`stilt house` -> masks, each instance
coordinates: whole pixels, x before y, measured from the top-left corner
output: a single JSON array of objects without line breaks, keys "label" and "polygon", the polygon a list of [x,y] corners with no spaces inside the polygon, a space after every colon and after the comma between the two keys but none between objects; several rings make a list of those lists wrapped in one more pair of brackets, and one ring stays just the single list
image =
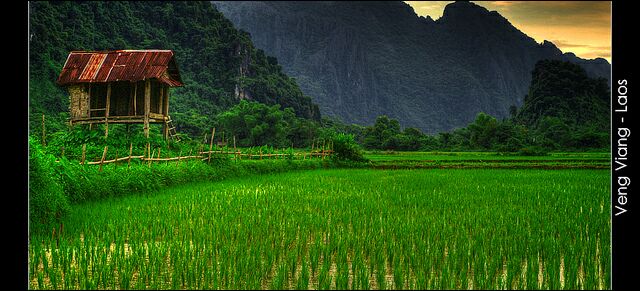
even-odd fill
[{"label": "stilt house", "polygon": [[169,50],[118,50],[114,51],[71,51],[56,83],[67,88],[70,95],[70,125],[81,124],[92,124],[101,123],[105,124],[105,135],[108,135],[108,123],[142,123],[146,137],[149,133],[149,123],[162,123],[165,139],[171,134],[175,133],[169,114],[169,88],[183,86],[173,52]]}]

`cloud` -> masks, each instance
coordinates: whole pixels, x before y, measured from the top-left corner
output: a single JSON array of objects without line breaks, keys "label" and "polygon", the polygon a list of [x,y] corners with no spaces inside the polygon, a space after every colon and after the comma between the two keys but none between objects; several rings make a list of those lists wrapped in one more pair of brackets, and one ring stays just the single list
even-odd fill
[{"label": "cloud", "polygon": [[511,6],[515,4],[515,2],[513,1],[493,1],[491,2],[493,5],[500,6]]},{"label": "cloud", "polygon": [[583,44],[573,43],[563,40],[551,40],[552,43],[559,47],[572,48],[586,48],[596,50],[609,50],[612,48],[609,46],[596,46],[587,44]]},{"label": "cloud", "polygon": [[610,60],[611,56],[611,46],[602,46],[586,44],[578,43],[573,43],[568,41],[562,40],[551,40],[556,46],[564,52],[571,52],[582,58],[591,59],[600,57],[605,59]]},{"label": "cloud", "polygon": [[549,25],[609,25],[611,17],[611,1],[506,1],[493,1],[489,2],[481,1],[476,1],[477,4],[485,7],[490,10],[496,10],[508,19],[517,19],[522,23],[545,23]]},{"label": "cloud", "polygon": [[589,59],[602,58],[607,59],[610,63],[611,59],[611,52],[610,50],[606,50],[604,51],[591,51],[582,53],[578,55],[580,57],[585,59]]}]

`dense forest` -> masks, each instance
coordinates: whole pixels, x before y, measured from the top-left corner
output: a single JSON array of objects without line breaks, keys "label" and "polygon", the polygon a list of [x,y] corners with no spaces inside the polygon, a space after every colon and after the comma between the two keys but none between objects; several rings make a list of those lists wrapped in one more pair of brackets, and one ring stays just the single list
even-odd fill
[{"label": "dense forest", "polygon": [[208,2],[179,1],[145,2],[107,2],[97,1],[75,2],[62,1],[58,2],[29,2],[30,14],[29,58],[30,65],[29,100],[31,129],[40,128],[38,123],[40,114],[46,114],[50,131],[63,130],[68,113],[68,92],[54,84],[71,50],[173,49],[185,86],[172,92],[170,113],[180,132],[192,135],[198,135],[214,126],[214,117],[219,113],[238,103],[240,99],[249,99],[269,105],[279,104],[284,108],[291,108],[296,116],[317,121],[320,117],[318,107],[300,91],[295,80],[286,76],[275,58],[267,56],[253,46],[247,33],[239,30]]},{"label": "dense forest", "polygon": [[[607,79],[591,79],[582,67],[570,62],[554,60],[540,60],[532,72],[529,90],[521,107],[511,106],[509,117],[499,119],[481,111],[468,126],[430,135],[415,127],[402,128],[397,119],[381,115],[369,126],[348,124],[327,116],[321,118],[317,105],[301,92],[295,81],[284,74],[277,60],[253,46],[247,33],[237,30],[209,2],[31,2],[30,7],[30,134],[37,139],[40,134],[40,114],[47,115],[46,131],[54,145],[77,149],[87,142],[98,143],[103,142],[101,133],[67,128],[65,121],[68,116],[68,93],[55,82],[69,52],[73,50],[92,50],[161,48],[174,50],[185,86],[172,91],[170,112],[183,137],[197,141],[203,138],[214,127],[237,139],[238,146],[309,147],[316,141],[334,137],[341,133],[351,134],[357,143],[369,150],[430,151],[434,150],[519,152],[525,154],[540,154],[548,151],[601,150],[609,146],[609,91]],[[116,127],[108,143],[125,146],[135,138],[137,144],[144,144],[140,137]],[[152,141],[161,142],[160,133],[152,130]]]},{"label": "dense forest", "polygon": [[350,133],[363,148],[373,150],[424,151],[482,151],[519,152],[523,154],[542,154],[549,151],[607,150],[609,143],[609,98],[610,94],[606,78],[589,78],[583,68],[571,62],[554,60],[542,60],[537,63],[532,73],[532,81],[524,105],[520,108],[513,106],[509,117],[500,119],[482,112],[478,113],[474,121],[465,127],[432,135],[424,133],[418,128],[408,127],[402,128],[399,121],[384,115],[378,116],[374,124],[368,126],[350,125],[324,116],[319,123],[298,118],[288,109],[281,110],[277,105],[271,107],[259,103],[244,101],[217,117],[219,129],[237,134],[241,145],[246,146],[266,144],[274,146],[293,145],[297,147],[307,146],[316,138],[325,139],[340,133]]},{"label": "dense forest", "polygon": [[361,128],[351,128],[358,139],[366,148],[385,150],[478,150],[485,151],[518,152],[525,154],[538,154],[550,151],[576,151],[592,149],[607,150],[609,146],[610,104],[610,93],[606,78],[589,78],[584,69],[578,65],[567,61],[549,60],[542,60],[535,64],[529,91],[521,108],[511,107],[510,117],[499,120],[490,115],[480,112],[474,121],[465,127],[456,129],[450,132],[442,132],[436,135],[428,135],[415,128],[407,128],[401,130],[399,122],[386,116],[379,116],[373,126]]}]

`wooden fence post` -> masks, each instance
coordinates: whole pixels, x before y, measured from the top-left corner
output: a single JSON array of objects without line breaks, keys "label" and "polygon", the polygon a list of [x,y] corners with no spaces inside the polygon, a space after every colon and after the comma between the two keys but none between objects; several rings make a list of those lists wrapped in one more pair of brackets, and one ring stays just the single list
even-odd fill
[{"label": "wooden fence post", "polygon": [[322,154],[322,160],[326,159],[325,158],[325,143],[323,139]]},{"label": "wooden fence post", "polygon": [[102,171],[103,163],[105,159],[108,148],[108,146],[105,146],[102,157],[100,162],[99,171],[100,172]]},{"label": "wooden fence post", "polygon": [[132,143],[130,143],[130,147],[128,161],[128,168],[130,168],[130,163],[132,155]]},{"label": "wooden fence post", "polygon": [[182,153],[182,149],[179,153],[179,156],[177,157],[176,164],[176,168],[178,167],[180,160],[181,155]]},{"label": "wooden fence post", "polygon": [[153,156],[155,153],[153,150],[152,152],[149,148],[150,155],[148,163],[148,166],[150,169],[152,161],[153,157]]},{"label": "wooden fence post", "polygon": [[81,163],[84,167],[85,163],[86,153],[86,144],[87,143],[83,144],[82,150],[82,154]]},{"label": "wooden fence post", "polygon": [[237,154],[236,143],[235,135],[233,135],[233,139],[234,155],[234,160],[238,161],[237,160],[237,156],[238,158]]},{"label": "wooden fence post", "polygon": [[208,159],[208,163],[210,163],[211,157],[213,146],[214,139],[215,133],[215,126],[212,131],[212,134],[210,143]]}]

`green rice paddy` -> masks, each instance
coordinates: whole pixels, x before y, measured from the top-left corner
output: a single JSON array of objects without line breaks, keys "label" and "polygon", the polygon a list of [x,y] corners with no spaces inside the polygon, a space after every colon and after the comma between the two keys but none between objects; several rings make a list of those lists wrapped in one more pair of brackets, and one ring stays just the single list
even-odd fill
[{"label": "green rice paddy", "polygon": [[553,153],[542,156],[526,156],[485,152],[370,152],[365,155],[371,161],[374,168],[390,169],[427,168],[481,168],[494,169],[498,168],[529,169],[533,168],[542,169],[609,169],[611,161],[610,153]]},{"label": "green rice paddy", "polygon": [[410,170],[326,169],[265,175],[173,187],[145,195],[135,195],[76,205],[64,222],[61,235],[31,234],[29,246],[29,282],[32,289],[411,289],[610,289],[610,171],[594,169],[416,169]]}]

